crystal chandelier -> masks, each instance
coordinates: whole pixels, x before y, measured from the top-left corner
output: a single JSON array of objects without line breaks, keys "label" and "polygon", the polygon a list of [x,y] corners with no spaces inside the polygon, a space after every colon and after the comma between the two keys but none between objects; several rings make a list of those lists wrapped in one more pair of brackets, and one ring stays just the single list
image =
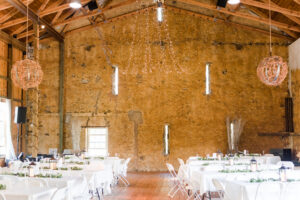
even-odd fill
[{"label": "crystal chandelier", "polygon": [[27,26],[26,47],[26,59],[19,61],[16,62],[13,66],[11,72],[11,78],[13,82],[16,86],[26,90],[30,88],[34,88],[38,86],[41,82],[43,77],[43,72],[41,68],[41,67],[37,61],[34,61],[34,59],[32,55],[32,52],[30,52],[30,47],[28,47],[28,0],[27,3]]},{"label": "crystal chandelier", "polygon": [[270,0],[269,1],[269,15],[270,35],[270,56],[263,59],[260,63],[257,69],[257,75],[260,80],[261,81],[265,84],[269,86],[277,86],[281,84],[283,82],[287,75],[288,71],[288,66],[286,62],[284,62],[282,57],[278,56],[272,56],[272,45],[271,40],[272,42],[271,25],[271,15],[270,4]]}]

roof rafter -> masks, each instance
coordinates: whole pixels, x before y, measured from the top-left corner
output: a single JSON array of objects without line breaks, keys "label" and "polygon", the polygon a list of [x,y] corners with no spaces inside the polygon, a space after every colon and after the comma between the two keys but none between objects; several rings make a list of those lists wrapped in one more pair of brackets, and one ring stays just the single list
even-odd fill
[{"label": "roof rafter", "polygon": [[5,0],[8,2],[12,5],[22,13],[26,15],[28,11],[28,17],[33,21],[38,24],[42,23],[43,24],[45,25],[47,31],[56,39],[61,42],[65,41],[64,40],[64,37],[59,33],[45,20],[41,18],[34,12],[30,9],[26,9],[28,8],[20,1],[18,0]]},{"label": "roof rafter", "polygon": [[248,5],[260,8],[269,10],[269,9],[276,12],[284,14],[291,16],[298,17],[300,17],[300,12],[298,11],[293,10],[281,7],[276,4],[271,4],[270,6],[268,5],[270,4],[257,1],[251,0],[240,0],[240,2],[246,5]]},{"label": "roof rafter", "polygon": [[[248,7],[248,9],[257,14],[257,15],[266,19],[268,19],[268,15],[262,12],[258,9],[255,7],[246,6]],[[291,31],[287,29],[282,29],[285,33],[296,39],[298,38],[298,35],[294,32]]]},{"label": "roof rafter", "polygon": [[[6,2],[6,0],[0,0],[0,11],[8,9],[13,7],[10,3]],[[23,3],[26,3],[28,1],[26,0],[22,0]],[[33,2],[33,0],[29,0],[28,3],[31,4],[29,3]]]},{"label": "roof rafter", "polygon": [[[64,10],[69,9],[69,3],[67,3],[57,6],[51,6],[48,8],[40,12],[39,15],[40,18],[50,14],[58,12]],[[0,30],[3,29],[13,26],[23,23],[27,21],[27,19],[26,17],[22,17],[14,20],[8,21],[8,22],[1,25],[0,26]],[[88,3],[91,0],[81,0],[82,4]]]},{"label": "roof rafter", "polygon": [[[300,19],[296,17],[281,13],[282,14],[291,20],[300,25]],[[279,6],[275,3],[271,1],[273,0],[270,1],[271,5],[275,6]],[[268,3],[269,0],[262,0],[266,3]]]},{"label": "roof rafter", "polygon": [[12,17],[19,12],[17,9],[14,8],[12,9],[6,14],[1,17],[0,18],[0,24],[1,24],[8,20]]},{"label": "roof rafter", "polygon": [[[228,11],[227,9],[221,8],[217,9],[215,5],[208,4],[193,0],[177,0],[180,2],[185,3],[191,5],[197,6],[211,10],[220,12],[231,15],[254,21],[262,23],[269,25],[269,19],[266,19],[261,17],[257,17],[247,14],[245,14],[241,12],[236,12]],[[272,20],[272,25],[274,25],[280,28],[282,28],[290,30],[297,32],[300,32],[300,27],[298,26],[292,26],[288,24]]]},{"label": "roof rafter", "polygon": [[65,20],[60,21],[53,25],[56,25],[54,26],[67,24],[80,19],[84,19],[95,16],[102,14],[107,11],[113,9],[117,8],[134,3],[137,1],[135,0],[128,0],[114,5],[113,6],[109,6],[101,10],[103,12],[99,12],[99,10],[97,10],[87,13],[87,14],[76,17],[72,17],[71,19]]}]

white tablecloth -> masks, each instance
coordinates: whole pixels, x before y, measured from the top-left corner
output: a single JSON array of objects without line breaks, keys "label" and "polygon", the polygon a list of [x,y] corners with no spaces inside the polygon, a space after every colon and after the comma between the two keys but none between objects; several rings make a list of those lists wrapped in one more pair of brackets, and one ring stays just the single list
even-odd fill
[{"label": "white tablecloth", "polygon": [[[266,155],[264,156],[254,156],[254,157],[257,161],[260,164],[276,164],[281,160],[279,156],[274,156]],[[198,157],[191,157],[187,160],[187,164],[197,165],[201,165],[205,163],[229,163],[229,161],[227,160],[220,160],[222,161],[214,160],[199,160]],[[251,159],[253,158],[253,156],[242,156],[240,157],[236,157],[234,160],[235,163],[240,163],[249,164]]]},{"label": "white tablecloth", "polygon": [[213,179],[232,180],[249,180],[252,178],[278,178],[278,172],[277,170],[275,171],[265,171],[259,172],[231,173],[214,172],[200,171],[194,171],[192,174],[191,178],[195,184],[195,187],[200,190],[201,194],[205,193],[209,191],[216,191],[215,187],[212,181]]},{"label": "white tablecloth", "polygon": [[12,188],[8,188],[5,190],[1,190],[0,193],[4,194],[4,195],[6,198],[6,200],[50,200],[51,197],[57,189],[58,188],[52,187],[45,187],[41,188],[35,187],[24,187],[20,188],[18,187],[14,187]]},{"label": "white tablecloth", "polygon": [[218,180],[223,184],[227,198],[226,200],[300,200],[300,182],[281,182],[277,181],[273,182],[251,183],[246,181],[240,181]]}]

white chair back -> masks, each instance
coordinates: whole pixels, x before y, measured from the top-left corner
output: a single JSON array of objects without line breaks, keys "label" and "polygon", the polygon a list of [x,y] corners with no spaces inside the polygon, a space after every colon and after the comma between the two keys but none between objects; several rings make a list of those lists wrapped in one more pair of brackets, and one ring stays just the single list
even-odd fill
[{"label": "white chair back", "polygon": [[215,187],[218,193],[220,199],[223,200],[230,200],[230,199],[225,191],[225,188],[221,182],[217,179],[212,179],[213,184]]},{"label": "white chair back", "polygon": [[0,193],[0,200],[6,200],[6,196],[5,198],[4,194]]},{"label": "white chair back", "polygon": [[61,188],[57,190],[56,191],[53,195],[52,194],[51,200],[67,200],[68,198],[68,194],[67,196],[68,192],[68,188],[66,187],[62,187],[64,188]]},{"label": "white chair back", "polygon": [[178,159],[180,166],[185,165],[184,161],[180,158],[178,158]]}]

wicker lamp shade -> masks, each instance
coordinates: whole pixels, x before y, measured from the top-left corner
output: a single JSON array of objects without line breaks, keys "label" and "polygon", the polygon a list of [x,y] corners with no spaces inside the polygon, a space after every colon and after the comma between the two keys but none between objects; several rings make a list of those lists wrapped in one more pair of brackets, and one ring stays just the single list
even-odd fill
[{"label": "wicker lamp shade", "polygon": [[26,59],[19,61],[14,64],[11,71],[11,78],[13,82],[16,86],[26,90],[30,88],[34,88],[38,86],[41,82],[43,77],[43,72],[38,62],[29,59]]},{"label": "wicker lamp shade", "polygon": [[271,56],[263,59],[260,63],[257,69],[257,75],[260,80],[261,81],[265,84],[269,86],[277,86],[281,84],[284,80],[286,77],[288,73],[288,66],[286,62],[284,62],[282,57],[278,56]]}]

